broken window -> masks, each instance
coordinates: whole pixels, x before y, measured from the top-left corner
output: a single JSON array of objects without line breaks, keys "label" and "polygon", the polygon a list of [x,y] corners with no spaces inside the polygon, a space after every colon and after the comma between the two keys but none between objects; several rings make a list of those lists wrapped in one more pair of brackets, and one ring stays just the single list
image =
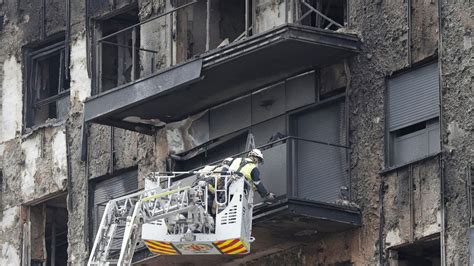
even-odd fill
[{"label": "broken window", "polygon": [[414,243],[395,248],[389,250],[389,264],[392,265],[415,266],[437,266],[441,265],[441,252],[440,241],[439,237],[434,237],[416,241]]},{"label": "broken window", "polygon": [[436,153],[440,151],[440,147],[439,111],[439,89],[438,70],[436,62],[428,65],[417,68],[389,79],[387,83],[387,101],[388,151],[388,166],[392,166],[401,165]]},{"label": "broken window", "polygon": [[68,229],[67,225],[68,221],[68,214],[66,204],[66,194],[36,205],[29,207],[29,223],[30,239],[26,240],[30,248],[31,265],[67,265],[68,256],[67,252],[68,244]]},{"label": "broken window", "polygon": [[325,28],[333,30],[337,30],[338,28],[337,24],[341,25],[345,25],[347,18],[347,4],[346,0],[300,0],[299,17],[301,24],[308,26],[320,28]]},{"label": "broken window", "polygon": [[138,9],[135,8],[110,18],[97,21],[99,39],[97,43],[97,71],[99,93],[103,92],[135,80],[138,76],[140,70],[138,66],[140,42],[140,27],[129,28],[140,22],[138,14]]},{"label": "broken window", "polygon": [[[246,32],[246,2],[250,2],[252,1],[240,0],[214,0],[210,2],[214,4],[216,9],[211,9],[211,23],[214,22],[216,28],[214,32],[211,36],[211,44],[210,42],[211,49],[220,46],[230,43],[245,36]],[[251,19],[250,13],[252,9],[249,7],[249,15]]]},{"label": "broken window", "polygon": [[62,119],[67,116],[69,109],[69,82],[66,78],[65,55],[64,51],[65,47],[65,42],[60,42],[48,46],[36,49],[27,49],[27,56],[26,66],[27,74],[27,90],[26,113],[26,128],[45,123],[49,119]]},{"label": "broken window", "polygon": [[[207,49],[211,50],[215,48],[220,47],[252,34],[252,13],[251,1],[247,0],[216,0],[210,1],[210,14],[207,13],[207,0],[199,0],[194,4],[177,12],[176,33],[176,37],[177,49],[176,54],[177,62],[183,61],[197,55],[204,53]],[[177,0],[174,6],[178,7],[188,2],[184,0]],[[207,35],[207,21],[209,15],[209,31]]]}]

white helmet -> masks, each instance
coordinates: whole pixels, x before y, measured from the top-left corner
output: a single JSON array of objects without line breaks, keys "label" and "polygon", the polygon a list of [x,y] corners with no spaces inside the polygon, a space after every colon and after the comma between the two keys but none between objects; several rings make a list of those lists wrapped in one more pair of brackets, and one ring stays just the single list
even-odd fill
[{"label": "white helmet", "polygon": [[263,163],[264,159],[262,152],[258,149],[254,149],[249,152],[248,157],[254,157],[259,158]]},{"label": "white helmet", "polygon": [[222,161],[223,166],[224,165],[230,165],[234,159],[232,157],[228,157],[226,158]]}]

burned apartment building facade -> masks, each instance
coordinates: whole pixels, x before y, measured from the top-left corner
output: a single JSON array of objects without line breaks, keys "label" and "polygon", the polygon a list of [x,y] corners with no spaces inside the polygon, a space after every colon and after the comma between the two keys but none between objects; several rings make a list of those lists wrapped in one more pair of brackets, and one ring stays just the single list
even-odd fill
[{"label": "burned apartment building facade", "polygon": [[408,1],[284,0],[44,0],[40,1],[0,0],[0,185],[0,265],[81,265],[86,263],[104,206],[109,200],[140,190],[144,185],[144,177],[151,171],[192,170],[230,156],[242,156],[250,132],[267,159],[261,168],[265,185],[284,200],[276,205],[256,210],[254,217],[252,254],[244,256],[155,256],[141,247],[136,250],[135,261],[147,266],[156,263],[194,264],[305,265],[466,265],[473,262],[472,174],[474,170],[473,52],[472,43],[474,9],[471,1]]}]

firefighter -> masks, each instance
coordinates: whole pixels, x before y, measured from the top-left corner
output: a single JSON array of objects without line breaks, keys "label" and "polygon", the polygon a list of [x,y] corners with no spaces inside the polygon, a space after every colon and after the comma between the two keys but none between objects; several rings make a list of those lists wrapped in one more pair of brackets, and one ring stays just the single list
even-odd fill
[{"label": "firefighter", "polygon": [[217,182],[217,189],[222,190],[224,185],[224,181],[223,179],[225,174],[223,173],[229,171],[229,167],[231,163],[233,160],[233,158],[229,157],[225,159],[224,159],[221,165],[218,166],[211,170],[212,171],[216,172],[211,175],[211,177],[208,182],[208,189],[209,193],[208,202],[209,209],[211,214],[215,215],[216,214],[217,204],[216,206],[217,201],[221,202],[224,195],[221,192],[217,199],[215,198],[216,196],[216,190],[215,185]]},{"label": "firefighter", "polygon": [[266,201],[275,201],[275,195],[267,191],[260,178],[260,172],[258,168],[259,165],[263,164],[264,158],[262,152],[258,149],[254,149],[248,153],[247,158],[244,159],[240,158],[235,159],[230,166],[230,170],[234,171],[239,172],[253,185],[253,189],[257,191],[262,198]]}]

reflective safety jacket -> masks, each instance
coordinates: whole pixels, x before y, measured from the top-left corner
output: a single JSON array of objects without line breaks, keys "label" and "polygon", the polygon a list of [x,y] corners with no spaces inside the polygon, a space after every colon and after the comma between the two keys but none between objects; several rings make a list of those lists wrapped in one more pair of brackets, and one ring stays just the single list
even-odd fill
[{"label": "reflective safety jacket", "polygon": [[230,166],[230,170],[233,171],[242,173],[245,178],[252,184],[252,188],[259,193],[261,197],[265,197],[268,193],[262,182],[260,178],[260,172],[256,164],[252,160],[247,158],[242,162],[242,158],[238,158],[233,160],[232,164]]}]

